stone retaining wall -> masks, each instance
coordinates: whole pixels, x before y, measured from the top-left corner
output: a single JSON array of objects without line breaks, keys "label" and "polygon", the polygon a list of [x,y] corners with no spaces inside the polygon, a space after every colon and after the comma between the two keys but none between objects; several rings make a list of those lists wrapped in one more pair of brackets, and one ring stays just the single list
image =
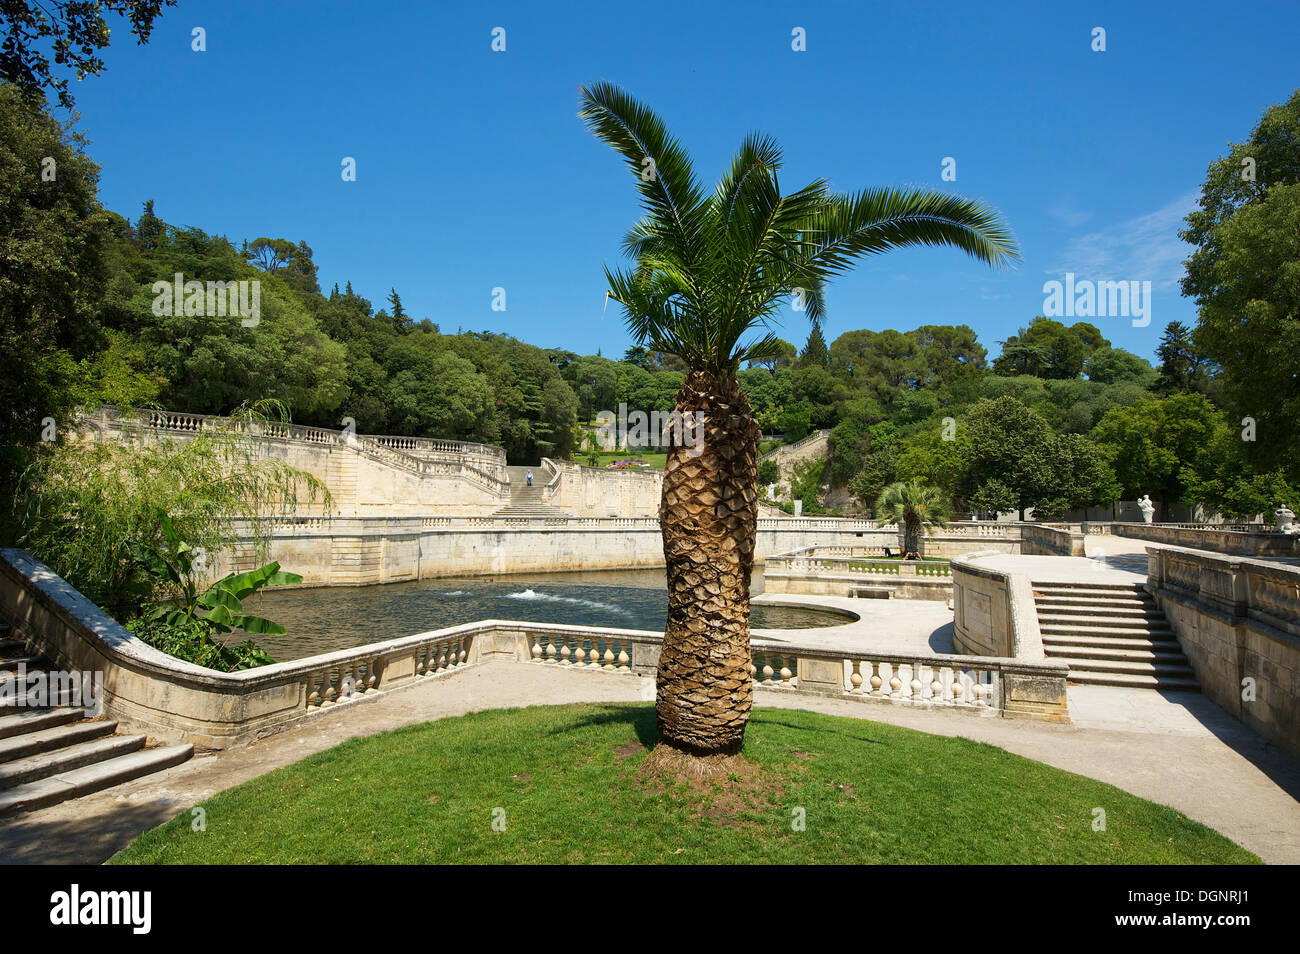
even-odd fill
[{"label": "stone retaining wall", "polygon": [[1269,740],[1300,757],[1300,567],[1169,546],[1148,546],[1148,586],[1173,627],[1206,696]]}]

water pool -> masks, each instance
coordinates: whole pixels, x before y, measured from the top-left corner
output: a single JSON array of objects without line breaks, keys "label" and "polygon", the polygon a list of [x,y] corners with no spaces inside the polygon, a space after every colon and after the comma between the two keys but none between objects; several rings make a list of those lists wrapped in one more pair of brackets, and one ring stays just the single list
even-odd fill
[{"label": "water pool", "polygon": [[[666,616],[667,597],[664,570],[598,571],[429,580],[358,587],[335,587],[271,591],[245,601],[245,611],[282,623],[288,631],[287,635],[254,637],[275,660],[283,661],[489,618],[662,631]],[[838,625],[848,621],[842,614],[792,607],[754,606],[751,623],[753,628],[801,629]],[[750,589],[754,596],[762,591],[761,571],[755,573]]]}]

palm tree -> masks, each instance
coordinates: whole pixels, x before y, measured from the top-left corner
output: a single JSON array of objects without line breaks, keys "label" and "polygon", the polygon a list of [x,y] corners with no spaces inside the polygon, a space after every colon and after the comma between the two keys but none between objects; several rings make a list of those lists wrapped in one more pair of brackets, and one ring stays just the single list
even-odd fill
[{"label": "palm tree", "polygon": [[1015,243],[995,210],[955,195],[918,189],[873,189],[854,194],[834,194],[824,179],[784,195],[777,180],[783,153],[770,136],[748,135],[715,189],[707,194],[697,182],[690,157],[655,113],[617,86],[603,82],[582,89],[579,115],[594,135],[619,152],[634,175],[645,215],[624,238],[623,250],[634,264],[629,270],[605,268],[610,297],[622,305],[629,330],[639,345],[679,357],[689,369],[676,399],[676,411],[703,430],[703,448],[674,446],[668,452],[660,511],[670,605],[658,671],[657,717],[660,742],[690,756],[738,751],[752,704],[749,596],[757,513],[756,450],[760,430],[736,376],[742,362],[779,355],[781,341],[767,328],[788,299],[796,299],[814,322],[823,320],[826,282],[859,258],[908,245],[951,245],[993,266],[1015,257]]},{"label": "palm tree", "polygon": [[880,494],[875,505],[876,519],[898,523],[903,532],[903,559],[920,559],[920,543],[922,535],[934,527],[947,527],[950,514],[949,502],[939,489],[913,481],[908,482],[900,481],[888,485]]}]

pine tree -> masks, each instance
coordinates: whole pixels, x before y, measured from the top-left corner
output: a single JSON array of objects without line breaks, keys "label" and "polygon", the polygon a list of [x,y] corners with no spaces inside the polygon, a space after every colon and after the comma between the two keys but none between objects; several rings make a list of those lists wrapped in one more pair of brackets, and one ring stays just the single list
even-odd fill
[{"label": "pine tree", "polygon": [[155,251],[162,242],[164,237],[164,224],[154,213],[154,199],[144,201],[142,213],[137,222],[136,229],[137,240],[141,249],[147,251]]},{"label": "pine tree", "polygon": [[408,315],[405,311],[398,294],[395,290],[390,288],[390,294],[387,298],[392,310],[391,315],[394,325],[399,329],[403,328],[410,323],[410,319]]},{"label": "pine tree", "polygon": [[829,367],[829,353],[819,321],[813,320],[810,333],[801,356],[801,364]]}]

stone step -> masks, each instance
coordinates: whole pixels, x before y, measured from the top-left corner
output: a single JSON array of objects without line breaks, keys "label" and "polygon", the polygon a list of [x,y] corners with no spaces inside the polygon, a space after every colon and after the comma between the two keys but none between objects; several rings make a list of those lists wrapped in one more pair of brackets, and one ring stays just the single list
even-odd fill
[{"label": "stone step", "polygon": [[189,759],[193,753],[193,745],[185,744],[145,749],[54,775],[0,792],[0,817],[49,806],[74,798],[90,794],[179,764]]},{"label": "stone step", "polygon": [[0,763],[26,758],[40,753],[110,735],[116,730],[116,722],[94,721],[84,721],[25,733],[0,740]]},{"label": "stone step", "polygon": [[1156,614],[1133,616],[1114,616],[1072,615],[1053,612],[1048,613],[1040,612],[1038,618],[1041,626],[1046,625],[1058,628],[1076,626],[1084,627],[1097,626],[1128,629],[1169,629],[1167,621],[1163,615]]},{"label": "stone step", "polygon": [[[1085,659],[1064,659],[1073,671],[1077,669],[1098,673],[1116,673],[1134,675],[1166,676],[1174,678],[1194,678],[1193,670],[1185,663],[1167,663],[1105,659],[1093,657]],[[1056,657],[1048,654],[1049,659]]]},{"label": "stone step", "polygon": [[1078,635],[1074,634],[1064,635],[1045,634],[1042,641],[1045,647],[1069,647],[1073,648],[1086,647],[1109,648],[1148,648],[1172,651],[1180,647],[1173,635],[1166,637],[1126,636],[1121,637]]},{"label": "stone step", "polygon": [[[87,700],[74,698],[74,690],[70,687],[65,687],[51,694],[46,691],[44,697],[40,700],[41,708],[58,707],[68,707],[81,708],[81,703]],[[20,699],[16,689],[2,688],[10,694],[7,702],[0,698],[0,712],[8,712],[29,707],[31,703],[26,698]]]},{"label": "stone step", "polygon": [[1122,616],[1126,617],[1139,616],[1164,616],[1163,612],[1154,603],[1146,604],[1137,602],[1121,603],[1048,602],[1041,599],[1035,599],[1035,608],[1040,615],[1057,613],[1071,616],[1094,615],[1099,617]]},{"label": "stone step", "polygon": [[1126,604],[1102,604],[1054,603],[1039,599],[1034,602],[1040,615],[1087,616],[1113,618],[1163,618],[1163,613],[1153,604],[1148,606],[1140,603]]},{"label": "stone step", "polygon": [[111,735],[102,738],[57,749],[25,758],[0,764],[0,790],[10,788],[46,777],[128,754],[143,748],[147,738],[142,735]]},{"label": "stone step", "polygon": [[1145,688],[1161,690],[1199,691],[1199,683],[1194,679],[1163,677],[1145,675],[1092,671],[1072,668],[1068,677],[1069,681],[1077,684],[1134,688]]},{"label": "stone step", "polygon": [[1149,596],[1142,583],[1123,584],[1094,582],[1061,583],[1051,582],[1031,582],[1031,587],[1035,594],[1088,598],[1129,598]]},{"label": "stone step", "polygon": [[1138,646],[1121,648],[1084,646],[1045,646],[1045,654],[1050,658],[1058,658],[1076,660],[1097,660],[1119,662],[1132,661],[1189,668],[1185,656],[1175,648],[1174,650]]},{"label": "stone step", "polygon": [[1044,635],[1103,635],[1123,637],[1127,635],[1135,635],[1153,637],[1162,635],[1173,636],[1173,631],[1167,622],[1156,624],[1145,624],[1138,626],[1113,625],[1101,622],[1095,623],[1087,623],[1072,621],[1067,624],[1051,622],[1044,623],[1040,620],[1040,632]]},{"label": "stone step", "polygon": [[20,709],[10,714],[0,714],[0,740],[54,727],[81,720],[86,716],[81,708],[36,709]]}]

